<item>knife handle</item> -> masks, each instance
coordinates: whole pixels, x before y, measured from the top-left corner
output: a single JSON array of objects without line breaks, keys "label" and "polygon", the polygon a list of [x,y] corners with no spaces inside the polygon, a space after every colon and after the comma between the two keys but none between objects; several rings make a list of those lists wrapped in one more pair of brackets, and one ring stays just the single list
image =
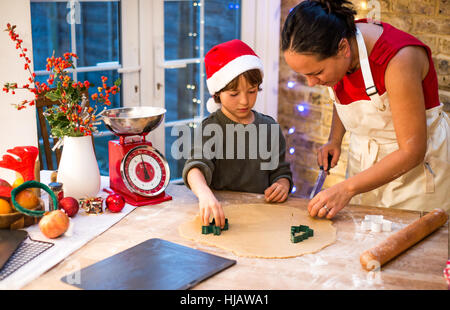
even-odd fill
[{"label": "knife handle", "polygon": [[[332,154],[328,153],[328,169],[325,171],[329,171],[331,167],[331,163],[333,156]],[[324,168],[322,164],[320,167],[321,170],[324,170]]]}]

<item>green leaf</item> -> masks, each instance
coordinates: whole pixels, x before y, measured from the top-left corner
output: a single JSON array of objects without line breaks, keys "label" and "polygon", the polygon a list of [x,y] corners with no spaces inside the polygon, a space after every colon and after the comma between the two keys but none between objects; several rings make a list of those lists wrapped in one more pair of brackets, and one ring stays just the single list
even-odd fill
[{"label": "green leaf", "polygon": [[46,97],[51,100],[53,101],[57,101],[57,100],[61,99],[61,95],[56,91],[50,91],[52,92],[48,92],[45,94],[45,98]]}]

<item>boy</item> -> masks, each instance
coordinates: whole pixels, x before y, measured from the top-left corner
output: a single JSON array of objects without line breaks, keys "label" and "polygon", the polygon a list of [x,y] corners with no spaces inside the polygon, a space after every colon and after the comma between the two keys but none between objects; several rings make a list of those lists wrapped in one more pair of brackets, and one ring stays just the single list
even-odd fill
[{"label": "boy", "polygon": [[[264,193],[266,202],[282,202],[286,200],[293,184],[289,163],[285,162],[285,141],[278,124],[271,117],[252,110],[255,104],[262,80],[263,74],[263,66],[259,58],[250,47],[240,40],[232,40],[213,47],[205,56],[205,63],[208,89],[214,100],[210,99],[207,105],[208,109],[212,114],[204,120],[199,130],[213,126],[216,130],[216,137],[222,137],[212,152],[208,152],[205,134],[202,138],[201,149],[197,146],[191,150],[191,156],[185,164],[183,171],[183,178],[185,183],[199,199],[200,214],[204,225],[208,225],[210,216],[214,216],[216,225],[223,228],[225,224],[225,217],[222,207],[210,189],[260,193]],[[263,154],[264,146],[271,145],[270,160]],[[246,139],[236,139],[236,134],[243,133],[243,138],[250,137],[245,144]]]}]

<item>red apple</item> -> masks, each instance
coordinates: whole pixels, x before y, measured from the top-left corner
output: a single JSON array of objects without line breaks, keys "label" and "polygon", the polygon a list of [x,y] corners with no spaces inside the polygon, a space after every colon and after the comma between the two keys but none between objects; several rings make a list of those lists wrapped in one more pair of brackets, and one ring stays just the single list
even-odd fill
[{"label": "red apple", "polygon": [[12,185],[10,183],[5,180],[0,178],[0,187],[12,187]]},{"label": "red apple", "polygon": [[77,200],[75,198],[69,197],[65,197],[59,201],[59,208],[64,210],[65,213],[70,217],[71,217],[75,216],[78,212],[79,208],[79,204]]},{"label": "red apple", "polygon": [[111,212],[115,213],[120,212],[123,208],[125,204],[125,200],[124,199],[121,195],[117,194],[112,194],[108,196],[106,200],[106,206]]},{"label": "red apple", "polygon": [[[0,178],[0,198],[2,198],[6,200],[10,201],[10,191],[13,189],[9,182],[8,182],[5,180]],[[3,195],[1,194],[4,193]]]}]

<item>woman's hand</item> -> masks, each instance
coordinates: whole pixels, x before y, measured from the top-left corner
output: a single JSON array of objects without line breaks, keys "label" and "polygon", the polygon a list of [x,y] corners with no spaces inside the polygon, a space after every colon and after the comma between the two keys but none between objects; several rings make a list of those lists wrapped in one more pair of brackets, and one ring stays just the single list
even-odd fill
[{"label": "woman's hand", "polygon": [[[331,140],[325,144],[318,149],[317,156],[317,161],[319,166],[323,166],[325,171],[327,171],[331,168],[335,167],[339,159],[341,152],[341,143],[336,142],[332,140]],[[331,167],[328,167],[328,163],[327,158],[330,153],[333,157],[331,161]]]},{"label": "woman's hand", "polygon": [[209,220],[211,215],[214,217],[216,226],[224,228],[225,224],[225,217],[222,206],[211,191],[199,194],[199,203],[200,215],[204,226],[206,226],[210,224]]},{"label": "woman's hand", "polygon": [[284,178],[280,178],[264,191],[265,197],[266,202],[284,202],[287,198],[289,193],[290,183],[288,179]]},{"label": "woman's hand", "polygon": [[313,217],[317,216],[321,218],[326,216],[327,219],[331,219],[342,209],[346,206],[354,195],[354,194],[349,191],[346,186],[346,182],[344,181],[333,186],[318,193],[308,204],[308,210],[309,214]]}]

